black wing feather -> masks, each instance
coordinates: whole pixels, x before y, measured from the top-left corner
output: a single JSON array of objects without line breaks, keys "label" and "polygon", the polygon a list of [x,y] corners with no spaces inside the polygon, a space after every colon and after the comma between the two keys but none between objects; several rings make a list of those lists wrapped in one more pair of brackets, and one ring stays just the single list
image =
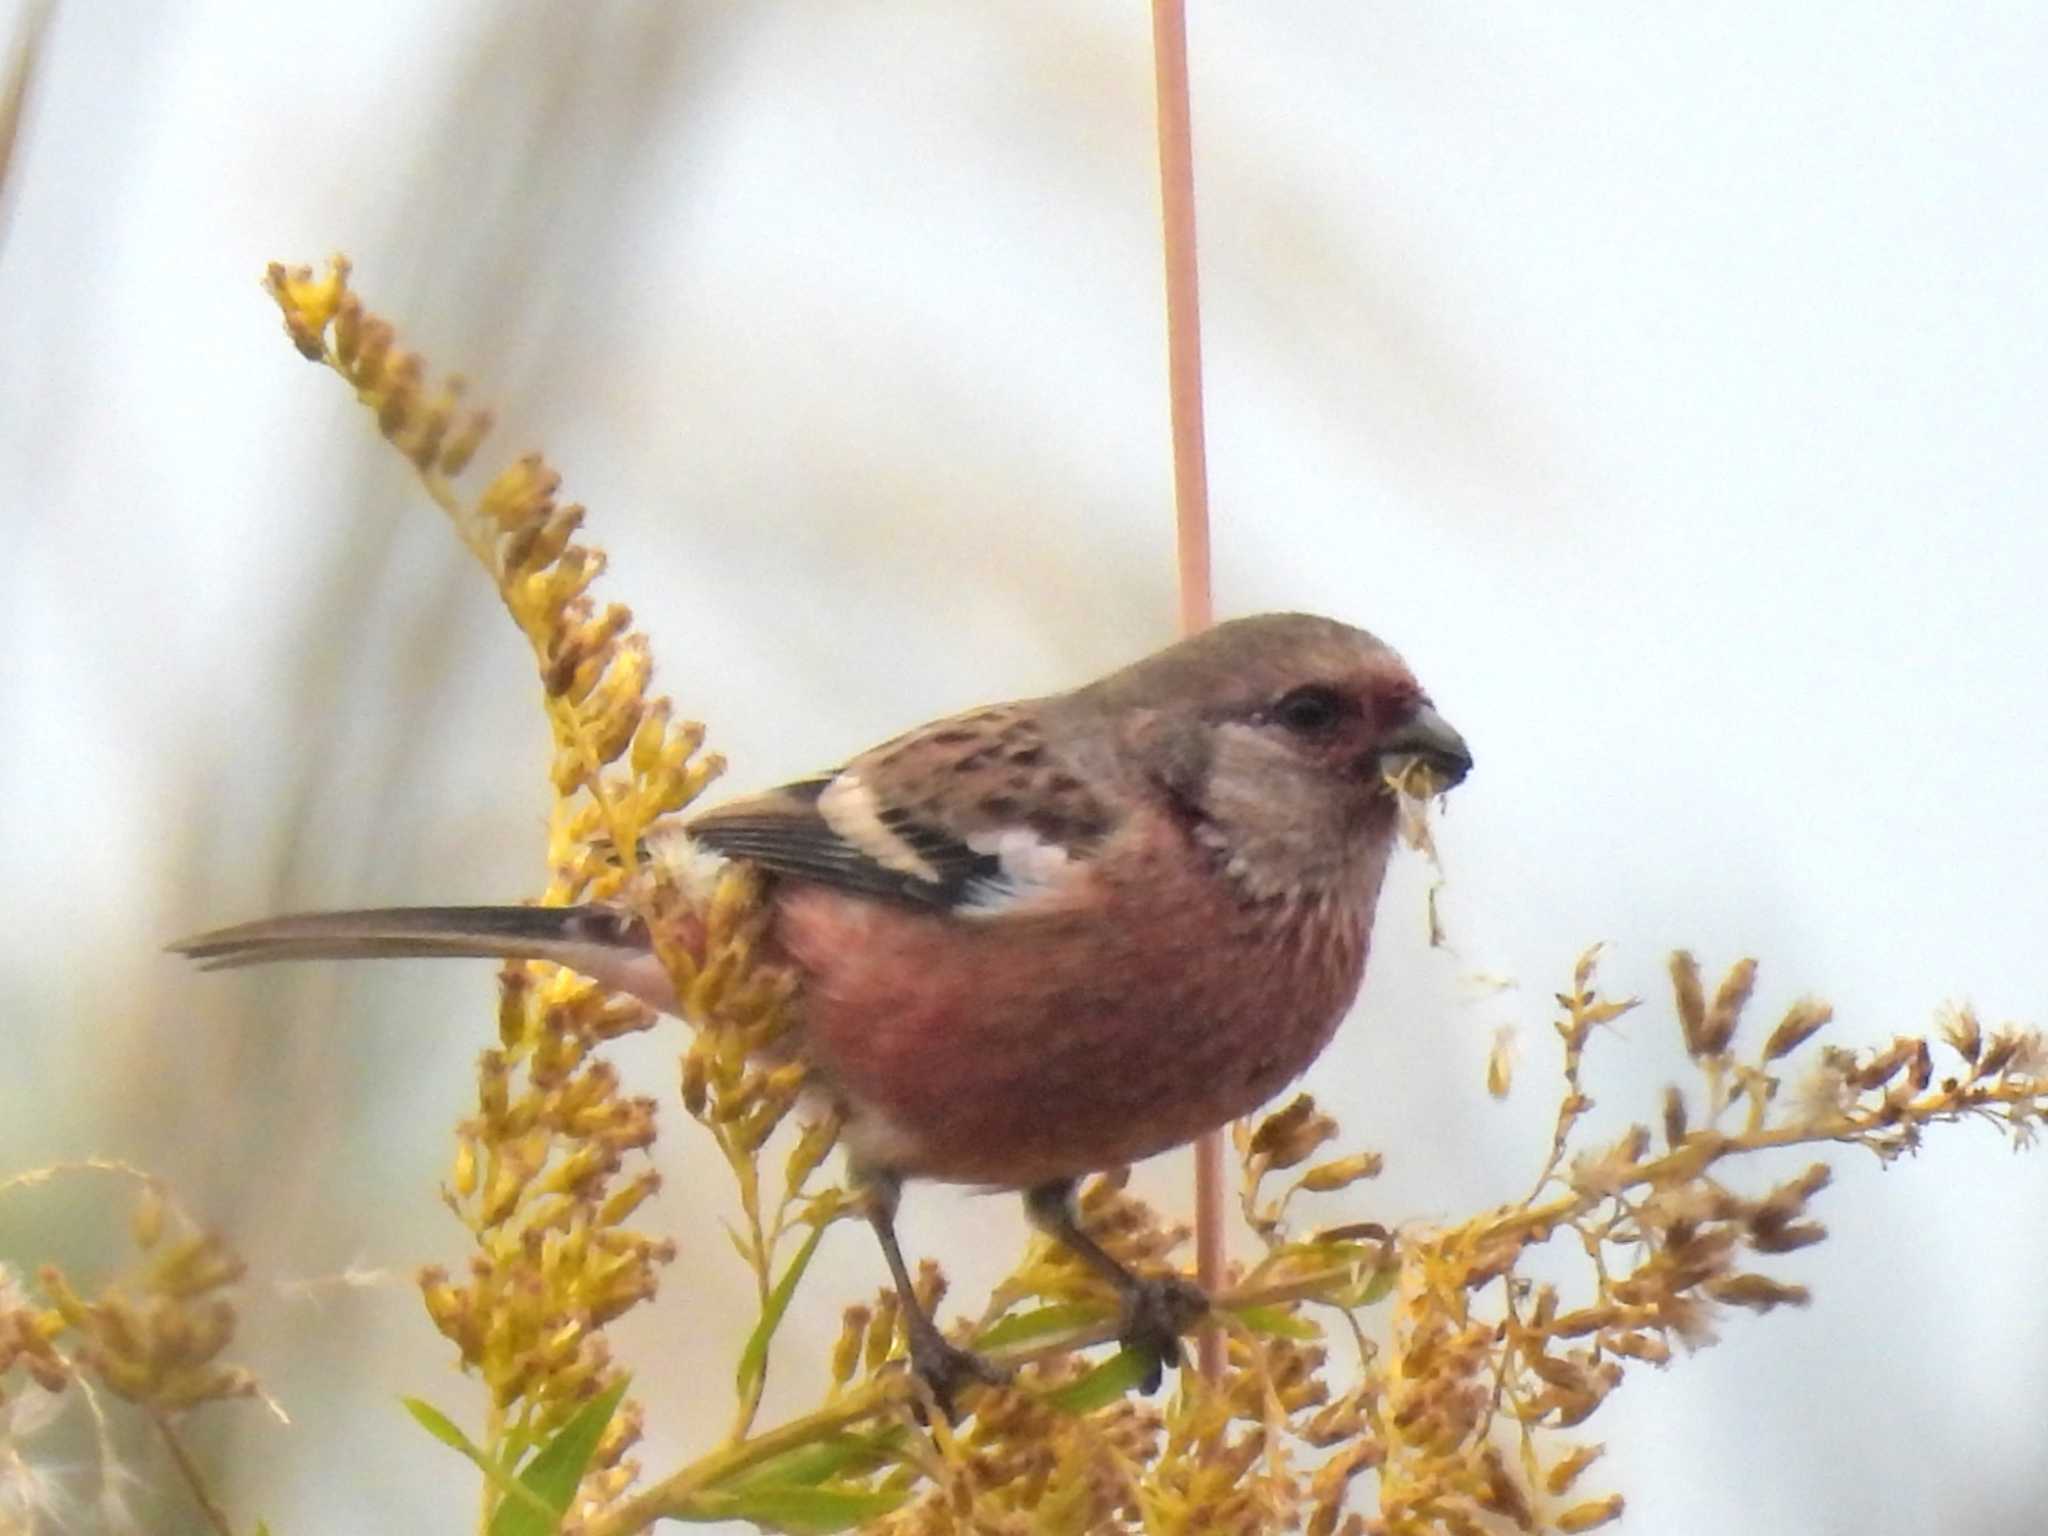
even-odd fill
[{"label": "black wing feather", "polygon": [[978,853],[937,828],[892,817],[889,827],[936,872],[936,880],[886,866],[839,836],[819,815],[735,816],[691,826],[691,838],[722,855],[748,860],[769,872],[920,907],[947,910],[959,905],[973,882],[1000,879],[1001,867],[997,857]]}]

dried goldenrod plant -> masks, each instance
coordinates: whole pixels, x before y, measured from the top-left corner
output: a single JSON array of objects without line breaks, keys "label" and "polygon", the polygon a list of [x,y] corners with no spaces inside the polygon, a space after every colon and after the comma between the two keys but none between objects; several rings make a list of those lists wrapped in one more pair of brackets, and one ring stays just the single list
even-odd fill
[{"label": "dried goldenrod plant", "polygon": [[[838,1128],[799,1104],[800,1071],[776,1049],[801,1003],[765,954],[761,894],[745,870],[679,858],[662,828],[720,769],[701,732],[650,692],[651,652],[625,609],[590,597],[603,557],[577,540],[583,518],[538,457],[518,458],[468,494],[461,487],[491,425],[362,306],[339,259],[324,274],[273,266],[267,284],[300,351],[348,380],[491,577],[533,654],[552,741],[548,903],[613,901],[645,926],[692,1023],[681,1061],[681,1105],[735,1184],[735,1246],[758,1290],[758,1324],[734,1346],[733,1414],[723,1440],[680,1465],[645,1474],[631,1456],[643,1425],[605,1331],[627,1309],[650,1302],[676,1241],[631,1225],[658,1178],[648,1161],[659,1105],[625,1092],[602,1047],[652,1022],[645,1010],[563,970],[520,962],[504,970],[496,1045],[485,1052],[443,1195],[474,1246],[466,1269],[422,1271],[427,1313],[486,1391],[480,1425],[413,1402],[414,1416],[480,1470],[479,1532],[626,1536],[665,1520],[740,1519],[777,1531],[902,1533],[1306,1532],[1316,1536],[1593,1531],[1620,1516],[1623,1495],[1598,1485],[1593,1420],[1630,1370],[1707,1343],[1726,1317],[1808,1301],[1787,1257],[1826,1236],[1809,1207],[1830,1180],[1824,1162],[1776,1184],[1741,1184],[1743,1159],[1779,1148],[1849,1146],[1896,1157],[1936,1123],[1980,1119],[2027,1143],[2048,1104],[2048,1049],[2039,1033],[1951,1012],[1934,1033],[1859,1052],[1823,1044],[1828,1006],[1801,1000],[1767,1029],[1751,1022],[1756,963],[1742,960],[1710,987],[1689,954],[1672,957],[1672,1009],[1695,1076],[1612,1143],[1588,1143],[1586,1059],[1601,1030],[1638,1003],[1602,994],[1590,951],[1557,1001],[1563,1068],[1558,1116],[1522,1199],[1450,1224],[1364,1219],[1357,1200],[1382,1158],[1339,1148],[1339,1127],[1304,1094],[1234,1133],[1241,1216],[1256,1241],[1200,1326],[1221,1331],[1223,1366],[1213,1380],[1185,1370],[1163,1401],[1132,1396],[1148,1361],[1088,1353],[1117,1335],[1116,1301],[1093,1271],[1042,1236],[955,1332],[1018,1371],[1011,1385],[971,1390],[957,1425],[923,1413],[907,1372],[894,1293],[848,1306],[809,1411],[766,1427],[758,1421],[775,1339],[825,1229],[855,1208],[843,1189],[817,1183]],[[211,1366],[232,1316],[212,1309],[151,1354],[149,1328],[45,1275],[46,1302],[0,1306],[1,1386],[95,1379],[162,1412],[162,1393],[221,1395],[246,1379]],[[1122,1261],[1146,1269],[1177,1263],[1188,1234],[1105,1175],[1080,1195],[1087,1227]],[[928,1263],[918,1285],[934,1305],[945,1282]]]},{"label": "dried goldenrod plant", "polygon": [[[0,1529],[29,1530],[59,1506],[60,1492],[29,1448],[68,1393],[83,1396],[93,1416],[97,1439],[102,1513],[119,1516],[120,1459],[113,1447],[104,1393],[142,1414],[163,1441],[174,1468],[211,1527],[225,1536],[232,1528],[184,1441],[180,1424],[194,1409],[231,1400],[264,1397],[253,1373],[224,1359],[238,1323],[233,1297],[246,1265],[219,1234],[204,1230],[179,1207],[162,1181],[124,1162],[93,1160],[35,1168],[0,1181],[0,1196],[64,1178],[112,1176],[135,1186],[129,1232],[138,1254],[132,1268],[104,1280],[89,1294],[56,1264],[43,1264],[28,1283],[0,1267]],[[263,1398],[282,1421],[282,1409]]]}]

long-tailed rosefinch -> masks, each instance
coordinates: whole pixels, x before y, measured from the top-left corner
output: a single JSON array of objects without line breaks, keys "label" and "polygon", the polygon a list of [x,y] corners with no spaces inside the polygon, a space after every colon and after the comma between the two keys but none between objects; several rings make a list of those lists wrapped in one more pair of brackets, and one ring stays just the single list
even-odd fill
[{"label": "long-tailed rosefinch", "polygon": [[[933,722],[859,755],[838,770],[710,811],[686,824],[692,842],[772,876],[773,943],[801,978],[797,1053],[845,1120],[844,1139],[904,1307],[913,1363],[945,1406],[963,1381],[993,1375],[987,1363],[946,1341],[918,1305],[892,1227],[901,1181],[915,1177],[1024,1190],[1030,1216],[1115,1283],[1124,1302],[1124,1340],[1161,1361],[1177,1359],[1177,1332],[1204,1303],[1182,1278],[1133,1276],[1078,1227],[1070,1200],[1078,1176],[1165,1151],[1254,1108],[1303,1071],[1324,1047],[1358,991],[1398,811],[1389,778],[1417,763],[1444,789],[1470,771],[1471,755],[1395,653],[1369,634],[1321,617],[1273,614],[1225,623],[1069,693],[993,706]],[[284,917],[207,934],[173,946],[215,967],[284,959],[416,955],[520,957],[559,962],[671,1012],[677,1001],[639,920],[624,908],[406,908]]]}]

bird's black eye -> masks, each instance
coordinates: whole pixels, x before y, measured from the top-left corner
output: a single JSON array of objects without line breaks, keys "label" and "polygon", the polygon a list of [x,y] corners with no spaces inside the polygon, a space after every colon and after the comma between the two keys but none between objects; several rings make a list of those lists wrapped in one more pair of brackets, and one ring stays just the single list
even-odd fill
[{"label": "bird's black eye", "polygon": [[1274,704],[1271,711],[1272,718],[1289,731],[1302,736],[1320,736],[1335,727],[1346,711],[1346,699],[1335,690],[1321,685],[1305,685],[1289,692]]}]

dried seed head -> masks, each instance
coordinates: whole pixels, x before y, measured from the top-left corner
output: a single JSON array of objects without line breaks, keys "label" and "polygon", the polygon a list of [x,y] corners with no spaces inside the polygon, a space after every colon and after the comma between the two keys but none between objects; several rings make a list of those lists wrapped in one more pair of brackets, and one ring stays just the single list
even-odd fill
[{"label": "dried seed head", "polygon": [[1575,1536],[1611,1523],[1623,1513],[1625,1502],[1621,1494],[1615,1493],[1571,1507],[1555,1518],[1556,1530],[1566,1536]]},{"label": "dried seed head", "polygon": [[1974,1064],[1979,1058],[1983,1042],[1981,1025],[1973,1010],[1966,1004],[1956,1004],[1945,1008],[1938,1017],[1938,1025],[1943,1038],[1965,1060]]},{"label": "dried seed head", "polygon": [[1751,1244],[1758,1252],[1772,1254],[1786,1253],[1821,1242],[1827,1237],[1827,1230],[1822,1224],[1815,1222],[1773,1222],[1765,1224],[1752,1232]]},{"label": "dried seed head", "polygon": [[1768,1311],[1780,1305],[1804,1306],[1810,1302],[1811,1294],[1807,1287],[1779,1282],[1762,1275],[1750,1273],[1724,1276],[1708,1282],[1703,1289],[1715,1300],[1759,1311]]},{"label": "dried seed head", "polygon": [[1671,955],[1669,965],[1676,1006],[1686,1047],[1690,1055],[1697,1057],[1707,1054],[1703,1045],[1706,1020],[1706,1008],[1697,961],[1689,951],[1679,950]]},{"label": "dried seed head", "polygon": [[1318,1111],[1311,1095],[1302,1092],[1281,1109],[1265,1117],[1253,1132],[1250,1141],[1250,1154],[1265,1157],[1267,1167],[1278,1170],[1296,1166],[1337,1133],[1335,1121]]},{"label": "dried seed head", "polygon": [[1731,1043],[1742,1012],[1753,993],[1758,963],[1752,958],[1744,958],[1731,967],[1718,988],[1700,1032],[1700,1056],[1725,1055]]},{"label": "dried seed head", "polygon": [[1497,1100],[1504,1100],[1511,1093],[1516,1049],[1514,1027],[1506,1024],[1495,1031],[1486,1066],[1486,1084],[1489,1095]]},{"label": "dried seed head", "polygon": [[1765,1063],[1777,1060],[1791,1053],[1833,1018],[1832,1006],[1817,999],[1805,998],[1794,1003],[1768,1038],[1763,1053]]},{"label": "dried seed head", "polygon": [[831,1356],[831,1379],[835,1385],[843,1386],[850,1381],[861,1363],[863,1348],[872,1316],[870,1309],[861,1305],[848,1306],[843,1315],[842,1329]]},{"label": "dried seed head", "polygon": [[2011,1026],[2002,1026],[1991,1035],[1981,1056],[1976,1063],[1976,1075],[1980,1078],[1995,1077],[2005,1070],[2020,1052],[2023,1042],[2020,1032]]},{"label": "dried seed head", "polygon": [[1898,1037],[1887,1047],[1851,1069],[1848,1079],[1853,1087],[1865,1090],[1883,1087],[1911,1061],[1921,1046],[1921,1041],[1906,1037]]},{"label": "dried seed head", "polygon": [[1299,1180],[1299,1187],[1309,1192],[1324,1193],[1342,1189],[1356,1182],[1377,1177],[1384,1166],[1380,1153],[1363,1152],[1320,1164],[1308,1170]]},{"label": "dried seed head", "polygon": [[864,1348],[863,1368],[870,1374],[879,1369],[890,1357],[895,1343],[899,1305],[898,1297],[892,1289],[881,1293],[869,1319]]},{"label": "dried seed head", "polygon": [[1496,1446],[1486,1444],[1480,1452],[1480,1471],[1482,1486],[1478,1499],[1482,1508],[1506,1519],[1519,1530],[1533,1530],[1535,1526],[1534,1511],[1519,1483],[1510,1471],[1502,1454]]},{"label": "dried seed head", "polygon": [[1667,1147],[1674,1149],[1683,1141],[1687,1130],[1687,1111],[1684,1097],[1677,1085],[1669,1085],[1665,1091],[1663,1105],[1663,1128]]},{"label": "dried seed head", "polygon": [[1585,1469],[1604,1453],[1604,1444],[1597,1443],[1578,1447],[1548,1469],[1544,1477],[1544,1490],[1554,1498],[1565,1494]]}]

